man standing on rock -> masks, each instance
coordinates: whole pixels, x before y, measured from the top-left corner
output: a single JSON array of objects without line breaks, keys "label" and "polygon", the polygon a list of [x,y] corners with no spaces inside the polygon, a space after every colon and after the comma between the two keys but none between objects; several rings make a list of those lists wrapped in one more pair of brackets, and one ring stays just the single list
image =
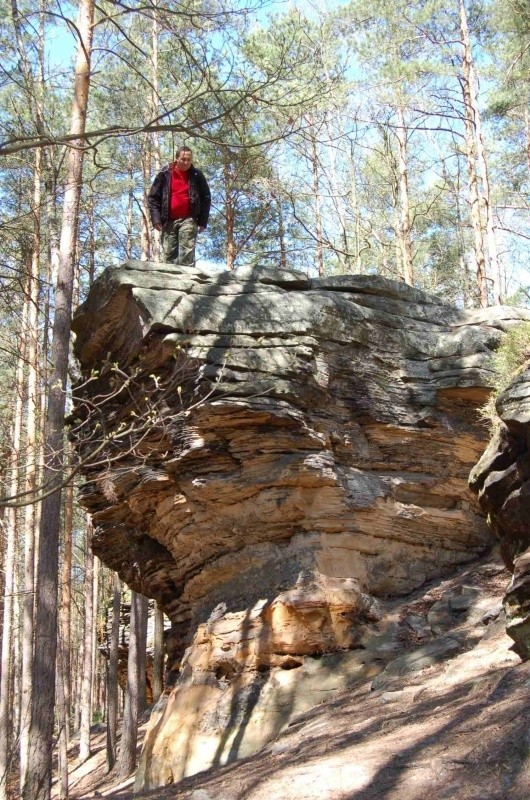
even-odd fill
[{"label": "man standing on rock", "polygon": [[155,229],[162,232],[162,245],[165,261],[183,266],[193,266],[195,262],[195,248],[197,233],[205,230],[208,220],[211,202],[211,196],[208,184],[202,172],[193,165],[191,148],[182,145],[177,151],[174,162],[162,168],[155,178],[149,192],[148,201],[152,224]]}]

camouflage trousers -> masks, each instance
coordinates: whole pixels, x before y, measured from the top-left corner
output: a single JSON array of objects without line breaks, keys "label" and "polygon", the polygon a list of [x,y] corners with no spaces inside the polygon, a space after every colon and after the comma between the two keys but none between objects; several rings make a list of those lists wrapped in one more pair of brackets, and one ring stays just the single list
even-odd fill
[{"label": "camouflage trousers", "polygon": [[191,217],[166,222],[163,227],[161,240],[165,262],[170,263],[174,263],[183,266],[194,266],[195,262],[195,248],[197,233],[197,222]]}]

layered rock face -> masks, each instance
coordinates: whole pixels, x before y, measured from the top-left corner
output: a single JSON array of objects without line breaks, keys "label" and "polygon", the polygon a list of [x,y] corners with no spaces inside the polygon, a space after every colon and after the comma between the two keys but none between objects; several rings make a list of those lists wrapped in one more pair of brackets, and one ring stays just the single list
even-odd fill
[{"label": "layered rock face", "polygon": [[486,551],[493,538],[467,484],[468,473],[483,451],[487,433],[475,414],[491,386],[490,358],[504,330],[526,314],[507,307],[465,314],[403,284],[373,276],[344,276],[310,280],[303,273],[259,268],[216,273],[132,261],[104,273],[75,317],[76,350],[83,372],[72,434],[86,463],[82,501],[94,517],[94,551],[136,590],[156,599],[173,623],[169,646],[169,676],[175,687],[154,712],[138,775],[138,786],[154,787],[255,751],[281,730],[294,715],[381,669],[393,641],[384,604]]},{"label": "layered rock face", "polygon": [[501,554],[513,577],[505,595],[505,610],[508,622],[507,631],[514,640],[516,652],[525,659],[530,657],[530,367],[518,375],[512,383],[498,398],[496,408],[499,418],[498,428],[483,456],[472,472],[470,482],[472,487],[478,494],[480,503],[488,514],[491,526],[501,541]]}]

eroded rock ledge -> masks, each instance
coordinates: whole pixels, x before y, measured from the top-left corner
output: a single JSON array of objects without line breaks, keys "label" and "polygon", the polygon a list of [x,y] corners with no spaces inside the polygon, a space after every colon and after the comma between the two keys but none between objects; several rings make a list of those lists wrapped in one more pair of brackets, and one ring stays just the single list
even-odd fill
[{"label": "eroded rock ledge", "polygon": [[530,658],[530,367],[518,374],[513,382],[498,398],[496,408],[499,417],[497,430],[483,456],[471,474],[471,486],[478,494],[481,505],[488,514],[491,527],[501,541],[501,554],[513,576],[504,598],[505,610],[508,622],[507,631],[514,640],[516,652],[525,659]]},{"label": "eroded rock ledge", "polygon": [[[487,550],[493,538],[467,484],[469,471],[483,452],[487,433],[477,419],[476,407],[487,399],[491,382],[490,359],[504,329],[530,314],[507,307],[464,313],[406,285],[374,276],[345,276],[310,280],[302,273],[260,268],[217,273],[130,261],[101,275],[75,317],[76,350],[85,378],[76,412],[78,449],[85,456],[96,449],[105,425],[113,438],[99,453],[100,464],[86,464],[82,501],[95,519],[94,551],[136,590],[155,598],[173,622],[169,667],[177,685],[154,715],[138,774],[138,786],[152,787],[255,751],[286,725],[293,715],[381,669],[393,648],[392,624],[384,613],[386,598],[403,595]],[[152,409],[148,426],[136,422]]]}]

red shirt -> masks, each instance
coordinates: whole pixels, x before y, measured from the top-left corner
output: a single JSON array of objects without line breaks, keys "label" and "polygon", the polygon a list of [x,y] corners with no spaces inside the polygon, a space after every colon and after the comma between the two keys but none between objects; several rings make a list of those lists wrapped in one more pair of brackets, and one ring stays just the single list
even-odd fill
[{"label": "red shirt", "polygon": [[169,220],[182,219],[190,216],[191,211],[189,193],[189,171],[182,171],[174,165],[171,172],[169,214]]}]

